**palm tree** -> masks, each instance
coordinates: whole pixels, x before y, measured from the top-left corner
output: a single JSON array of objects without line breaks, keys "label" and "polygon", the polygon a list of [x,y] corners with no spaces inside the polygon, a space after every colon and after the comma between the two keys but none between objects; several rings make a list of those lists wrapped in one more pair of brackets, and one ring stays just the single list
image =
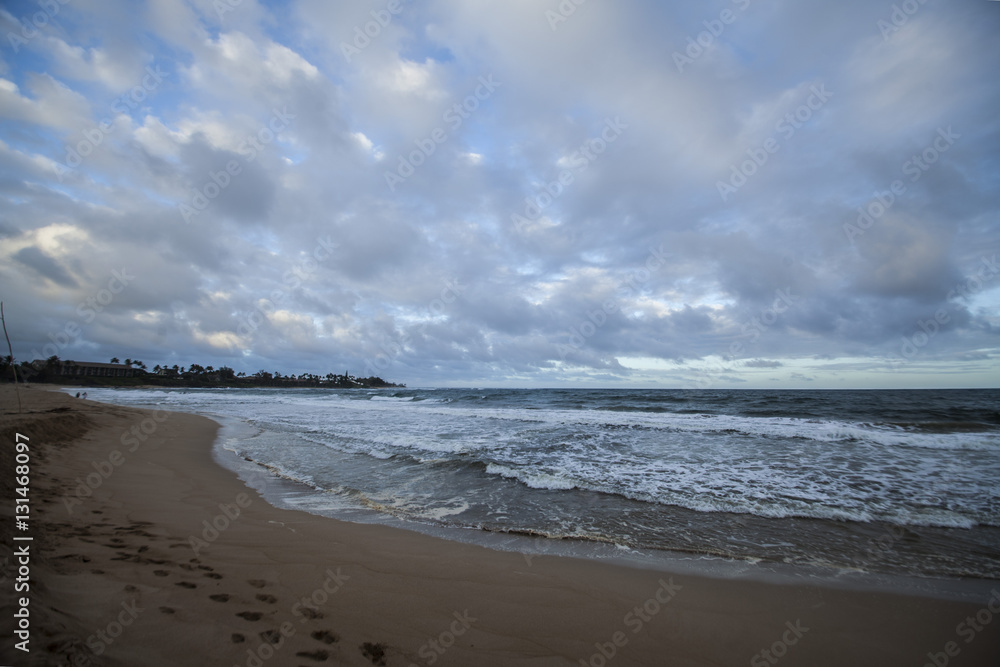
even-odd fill
[{"label": "palm tree", "polygon": [[115,364],[121,363],[117,357],[113,357],[110,359],[110,363]]}]

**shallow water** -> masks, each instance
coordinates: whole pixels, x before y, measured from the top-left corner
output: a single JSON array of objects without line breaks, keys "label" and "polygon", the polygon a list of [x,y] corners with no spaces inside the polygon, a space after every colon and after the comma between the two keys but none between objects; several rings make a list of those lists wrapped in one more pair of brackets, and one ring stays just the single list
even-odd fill
[{"label": "shallow water", "polygon": [[220,415],[246,425],[222,445],[257,465],[263,475],[283,477],[307,485],[287,492],[289,503],[310,511],[356,520],[382,516],[405,522],[514,535],[537,535],[638,550],[661,550],[761,562],[802,564],[906,575],[1000,577],[1000,390],[890,391],[490,390],[444,389],[370,390],[271,389],[89,390],[94,400]]}]

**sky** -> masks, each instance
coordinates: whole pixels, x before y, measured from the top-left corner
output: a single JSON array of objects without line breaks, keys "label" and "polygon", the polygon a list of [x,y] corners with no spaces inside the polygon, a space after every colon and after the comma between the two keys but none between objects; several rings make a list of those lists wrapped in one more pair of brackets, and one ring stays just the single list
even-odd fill
[{"label": "sky", "polygon": [[748,388],[1000,387],[1000,3],[987,0],[658,2],[638,0],[284,0],[49,0],[0,4],[0,297],[16,359],[142,360],[148,365],[223,365],[245,372],[374,374],[413,386]]}]

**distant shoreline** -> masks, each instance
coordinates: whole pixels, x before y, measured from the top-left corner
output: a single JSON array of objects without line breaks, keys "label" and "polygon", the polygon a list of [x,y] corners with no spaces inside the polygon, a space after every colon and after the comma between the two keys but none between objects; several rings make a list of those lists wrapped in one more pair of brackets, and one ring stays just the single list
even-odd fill
[{"label": "distant shoreline", "polygon": [[172,388],[274,388],[278,389],[299,388],[340,389],[405,389],[407,385],[387,382],[378,378],[361,378],[350,384],[293,380],[273,380],[269,382],[245,381],[194,382],[189,380],[168,378],[156,379],[148,377],[121,378],[107,377],[72,377],[58,376],[51,379],[32,379],[26,382],[17,382],[18,386],[26,386],[35,385],[57,387],[104,388],[153,388],[157,389]]}]

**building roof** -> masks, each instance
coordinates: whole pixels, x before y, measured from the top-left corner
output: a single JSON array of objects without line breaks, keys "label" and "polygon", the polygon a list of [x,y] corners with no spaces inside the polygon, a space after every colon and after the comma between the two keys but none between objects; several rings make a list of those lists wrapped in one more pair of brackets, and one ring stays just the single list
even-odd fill
[{"label": "building roof", "polygon": [[[139,367],[122,364],[117,364],[98,362],[79,361],[69,360],[60,360],[57,362],[61,365],[96,368],[141,370]],[[42,360],[37,359],[31,362],[32,366],[46,366],[47,360]]]}]

